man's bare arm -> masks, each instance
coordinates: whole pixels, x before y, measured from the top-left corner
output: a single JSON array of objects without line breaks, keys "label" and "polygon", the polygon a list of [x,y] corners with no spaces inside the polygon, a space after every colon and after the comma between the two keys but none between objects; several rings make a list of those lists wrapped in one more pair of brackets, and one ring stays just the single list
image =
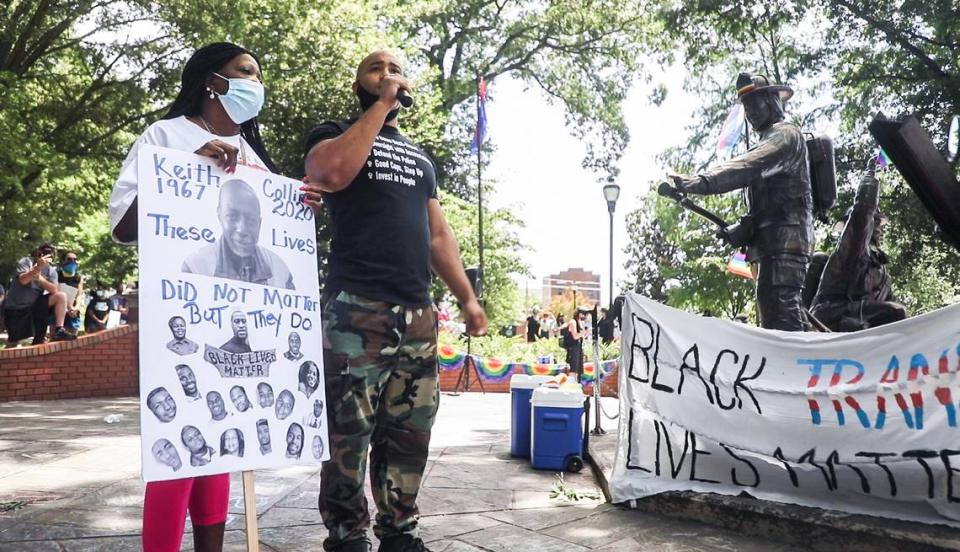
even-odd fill
[{"label": "man's bare arm", "polygon": [[464,270],[457,241],[443,215],[439,202],[435,199],[429,199],[428,204],[429,223],[431,238],[431,258],[433,269],[446,284],[461,304],[468,332],[472,335],[482,335],[486,333],[488,322],[485,314],[476,297]]},{"label": "man's bare arm", "polygon": [[[384,103],[378,101],[340,136],[319,142],[312,147],[305,158],[305,174],[313,186],[324,192],[337,192],[346,188],[362,169],[369,155],[376,137],[380,131],[389,109]],[[308,192],[308,198],[313,199]],[[312,190],[305,191],[316,193]]]}]

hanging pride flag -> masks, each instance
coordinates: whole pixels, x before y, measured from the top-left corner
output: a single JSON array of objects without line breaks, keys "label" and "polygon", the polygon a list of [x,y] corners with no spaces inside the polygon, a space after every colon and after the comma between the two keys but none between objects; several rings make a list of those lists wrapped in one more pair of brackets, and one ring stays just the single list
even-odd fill
[{"label": "hanging pride flag", "polygon": [[477,100],[477,122],[472,143],[470,147],[470,152],[474,153],[478,152],[487,135],[487,118],[485,110],[486,90],[485,79],[481,76],[478,83]]},{"label": "hanging pride flag", "polygon": [[727,271],[735,275],[752,280],[753,279],[753,275],[749,265],[743,252],[736,252],[729,261],[727,265]]},{"label": "hanging pride flag", "polygon": [[732,150],[742,135],[744,128],[744,111],[741,103],[737,102],[730,111],[724,122],[717,142],[716,151],[717,155],[722,156],[727,156]]}]

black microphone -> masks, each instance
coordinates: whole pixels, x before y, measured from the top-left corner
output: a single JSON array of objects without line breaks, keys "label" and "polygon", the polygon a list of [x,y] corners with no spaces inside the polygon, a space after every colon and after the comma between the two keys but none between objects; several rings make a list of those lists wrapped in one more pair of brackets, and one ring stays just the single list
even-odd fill
[{"label": "black microphone", "polygon": [[402,107],[406,108],[410,108],[414,104],[414,100],[412,96],[404,89],[400,89],[397,93],[397,98],[402,106]]}]

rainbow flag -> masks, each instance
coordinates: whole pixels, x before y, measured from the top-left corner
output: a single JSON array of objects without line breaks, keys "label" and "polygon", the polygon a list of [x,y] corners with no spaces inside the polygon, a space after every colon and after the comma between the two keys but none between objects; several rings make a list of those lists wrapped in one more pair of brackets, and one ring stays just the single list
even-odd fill
[{"label": "rainbow flag", "polygon": [[727,265],[727,271],[735,275],[752,280],[753,276],[749,263],[747,263],[745,254],[742,252],[736,252],[729,261]]},{"label": "rainbow flag", "polygon": [[892,163],[889,157],[884,150],[880,148],[877,153],[876,158],[877,165],[881,168],[886,168],[892,165]]},{"label": "rainbow flag", "polygon": [[716,152],[718,156],[725,156],[729,154],[739,140],[744,130],[744,113],[742,103],[736,102],[726,118],[721,129],[716,148]]}]

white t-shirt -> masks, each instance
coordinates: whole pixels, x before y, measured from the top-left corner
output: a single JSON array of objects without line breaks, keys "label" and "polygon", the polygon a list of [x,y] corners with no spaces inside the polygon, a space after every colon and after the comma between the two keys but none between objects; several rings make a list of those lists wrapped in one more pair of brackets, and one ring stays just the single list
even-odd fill
[{"label": "white t-shirt", "polygon": [[150,144],[188,152],[195,152],[208,142],[214,140],[219,140],[234,146],[241,150],[246,157],[246,164],[238,158],[238,162],[247,166],[267,170],[264,163],[253,149],[240,134],[229,136],[223,136],[212,134],[189,120],[184,115],[176,118],[158,121],[150,125],[134,143],[123,164],[117,180],[114,186],[109,205],[109,211],[112,231],[130,207],[137,195],[138,161],[139,150],[144,145]]}]

